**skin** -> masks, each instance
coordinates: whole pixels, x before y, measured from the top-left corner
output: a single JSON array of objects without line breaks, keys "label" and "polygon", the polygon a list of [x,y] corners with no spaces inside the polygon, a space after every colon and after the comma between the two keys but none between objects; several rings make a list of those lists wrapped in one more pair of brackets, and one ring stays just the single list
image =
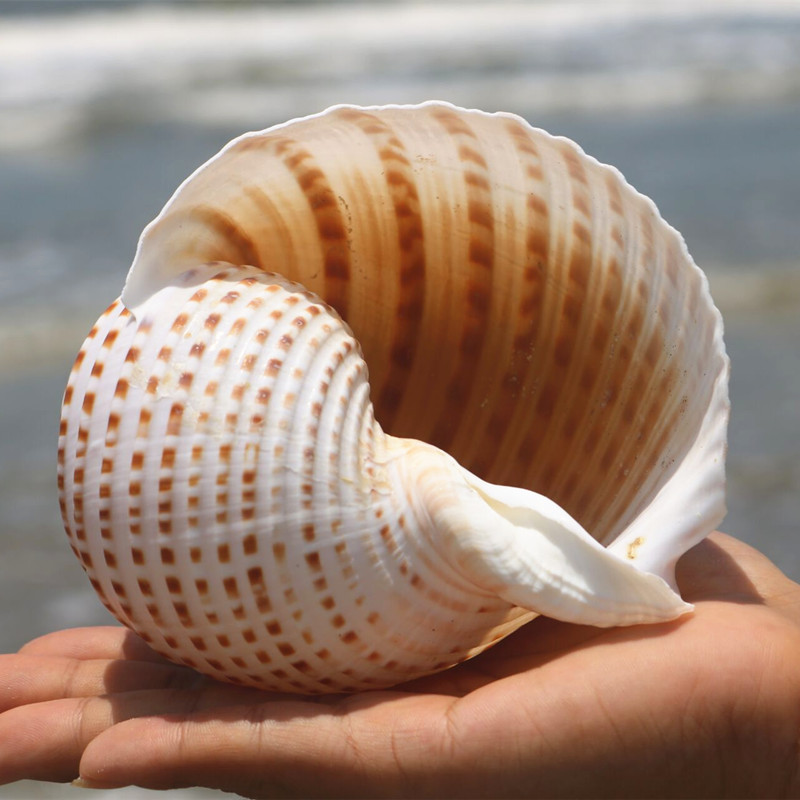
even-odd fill
[{"label": "skin", "polygon": [[109,787],[133,784],[158,790],[199,784],[252,797],[338,796],[577,797],[585,796],[800,797],[800,588],[757,551],[723,534],[714,534],[682,558],[677,575],[684,598],[696,604],[694,613],[669,624],[600,630],[537,619],[486,653],[450,671],[389,691],[311,699],[271,695],[221,684],[164,661],[133,634],[114,627],[60,631],[32,641],[18,653],[0,656],[0,783],[24,778],[69,782],[80,775],[83,785]]}]

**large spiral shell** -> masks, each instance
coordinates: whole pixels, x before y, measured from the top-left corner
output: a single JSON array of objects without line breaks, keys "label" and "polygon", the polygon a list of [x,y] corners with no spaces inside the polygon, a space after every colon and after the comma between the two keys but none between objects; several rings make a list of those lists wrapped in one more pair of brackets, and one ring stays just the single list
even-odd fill
[{"label": "large spiral shell", "polygon": [[143,235],[122,297],[100,318],[79,355],[65,394],[59,454],[62,513],[73,547],[107,606],[161,652],[220,678],[289,691],[340,691],[395,683],[466,659],[538,613],[595,624],[624,624],[673,617],[687,608],[669,587],[676,558],[717,524],[724,513],[724,460],[728,371],[720,317],[680,237],[616,171],[511,115],[490,115],[434,102],[415,107],[341,108],[237,139],[186,181]]}]

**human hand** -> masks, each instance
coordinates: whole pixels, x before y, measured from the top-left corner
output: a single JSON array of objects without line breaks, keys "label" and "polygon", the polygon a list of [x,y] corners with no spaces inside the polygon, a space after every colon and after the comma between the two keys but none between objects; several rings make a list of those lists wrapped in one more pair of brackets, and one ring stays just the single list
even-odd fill
[{"label": "human hand", "polygon": [[159,789],[196,785],[218,788],[252,797],[325,796],[800,796],[800,589],[755,549],[716,533],[681,559],[677,575],[684,597],[697,605],[694,614],[667,624],[600,630],[539,618],[482,655],[451,670],[387,691],[317,698],[276,695],[220,684],[163,660],[130,632],[114,627],[61,631],[33,641],[16,654],[0,656],[0,783],[26,778],[67,782],[79,776],[89,785],[107,786],[137,785]]}]

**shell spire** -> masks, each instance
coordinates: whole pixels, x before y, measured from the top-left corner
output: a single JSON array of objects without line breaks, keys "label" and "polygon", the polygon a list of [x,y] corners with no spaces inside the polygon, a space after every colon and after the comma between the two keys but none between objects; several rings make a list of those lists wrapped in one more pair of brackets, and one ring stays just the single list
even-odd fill
[{"label": "shell spire", "polygon": [[74,549],[107,607],[161,653],[220,678],[276,690],[318,692],[386,686],[450,666],[476,654],[537,614],[602,626],[670,620],[691,609],[674,590],[674,562],[723,518],[728,365],[720,317],[680,237],[616,171],[512,115],[490,115],[432,102],[414,107],[345,107],[238,138],[186,180],[143,234],[122,297],[103,315],[83,346],[65,392],[59,453],[62,514]]}]

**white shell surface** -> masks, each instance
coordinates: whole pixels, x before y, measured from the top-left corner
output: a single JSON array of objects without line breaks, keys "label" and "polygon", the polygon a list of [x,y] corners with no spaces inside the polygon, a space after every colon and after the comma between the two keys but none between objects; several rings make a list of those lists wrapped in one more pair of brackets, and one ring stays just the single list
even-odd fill
[{"label": "white shell surface", "polygon": [[373,422],[365,365],[356,342],[334,314],[315,297],[275,276],[265,283],[263,273],[229,268],[199,282],[192,273],[141,309],[138,321],[117,301],[100,320],[66,389],[63,473],[68,528],[74,548],[109,609],[157,649],[211,674],[266,688],[313,692],[347,690],[387,684],[448,666],[495,638],[524,613],[487,591],[482,591],[426,549],[413,508],[392,491],[383,435]]},{"label": "white shell surface", "polygon": [[[617,172],[515,117],[427,105],[365,109],[346,107],[238,139],[186,181],[143,236],[122,298],[98,322],[79,356],[65,395],[59,458],[62,511],[74,548],[108,608],[161,652],[217,677],[272,689],[313,692],[383,686],[449,666],[478,652],[538,612],[589,624],[626,624],[672,618],[688,609],[668,588],[676,559],[723,518],[728,366],[719,314],[680,238]],[[372,416],[366,363],[371,374],[378,418],[390,432],[443,446],[466,470],[430,446],[385,435]],[[323,301],[333,304],[355,331],[360,346]],[[537,491],[496,487],[484,479]],[[271,272],[310,287],[319,297]]]}]

